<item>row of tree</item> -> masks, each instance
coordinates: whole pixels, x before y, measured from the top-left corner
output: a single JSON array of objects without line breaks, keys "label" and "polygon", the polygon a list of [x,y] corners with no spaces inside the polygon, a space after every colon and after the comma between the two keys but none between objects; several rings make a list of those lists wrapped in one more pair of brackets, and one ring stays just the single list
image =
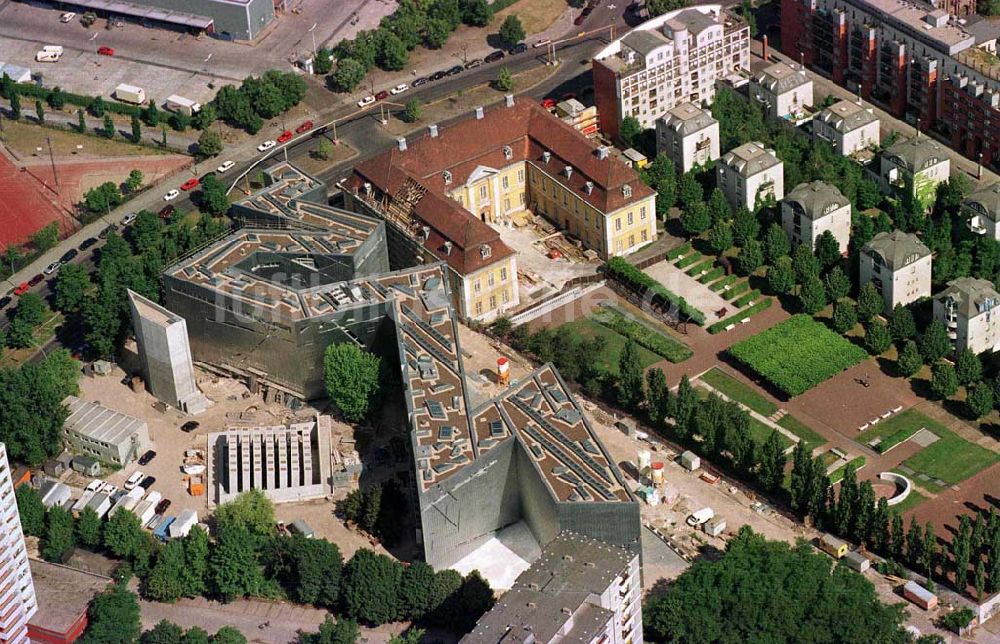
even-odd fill
[{"label": "row of tree", "polygon": [[78,384],[81,372],[79,363],[63,348],[50,352],[41,362],[29,362],[20,366],[0,369],[0,439],[5,444],[10,461],[24,463],[31,466],[38,466],[46,459],[56,456],[61,450],[62,425],[68,413],[62,402],[66,396],[79,393]]},{"label": "row of tree", "polygon": [[16,492],[24,533],[40,537],[42,556],[51,561],[62,561],[77,546],[105,553],[123,562],[123,567],[140,578],[140,590],[146,598],[170,603],[182,597],[210,596],[227,602],[242,597],[284,598],[337,611],[364,624],[376,625],[405,619],[467,631],[493,604],[493,591],[476,571],[465,577],[451,570],[436,572],[424,563],[405,564],[363,548],[345,563],[338,547],[325,539],[281,535],[276,532],[273,505],[261,492],[253,489],[218,507],[214,517],[214,539],[198,526],[186,536],[160,545],[130,511],[118,511],[106,523],[90,510],[84,510],[77,519],[60,507],[45,509],[36,490],[24,484]]},{"label": "row of tree", "polygon": [[391,481],[365,489],[353,489],[345,498],[337,503],[337,511],[347,522],[374,536],[387,547],[394,545],[401,537],[407,510],[406,497],[396,481]]}]

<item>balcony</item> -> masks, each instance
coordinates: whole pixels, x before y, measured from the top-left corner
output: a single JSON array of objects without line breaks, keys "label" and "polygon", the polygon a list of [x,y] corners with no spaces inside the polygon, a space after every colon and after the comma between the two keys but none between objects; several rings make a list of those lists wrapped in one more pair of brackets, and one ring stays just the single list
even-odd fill
[{"label": "balcony", "polygon": [[971,232],[977,234],[983,234],[987,233],[986,228],[981,219],[981,215],[975,215],[969,219],[968,223],[968,227]]}]

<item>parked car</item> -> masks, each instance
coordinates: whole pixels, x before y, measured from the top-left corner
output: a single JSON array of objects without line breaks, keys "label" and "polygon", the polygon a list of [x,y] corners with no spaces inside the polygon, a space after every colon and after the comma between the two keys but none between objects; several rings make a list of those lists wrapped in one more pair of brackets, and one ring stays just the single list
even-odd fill
[{"label": "parked car", "polygon": [[446,75],[449,76],[454,76],[459,74],[465,69],[461,65],[457,65],[447,70]]},{"label": "parked car", "polygon": [[189,433],[196,430],[201,424],[197,421],[188,421],[181,426],[181,430],[186,433]]},{"label": "parked car", "polygon": [[76,257],[80,252],[76,249],[71,249],[64,253],[60,259],[60,263],[65,263],[69,262]]},{"label": "parked car", "polygon": [[520,54],[528,50],[528,46],[524,43],[519,43],[507,51],[511,55],[515,55]]},{"label": "parked car", "polygon": [[109,56],[113,56],[115,52],[113,48],[105,46],[101,46],[98,50],[99,55]]},{"label": "parked car", "polygon": [[427,77],[420,77],[415,79],[412,83],[412,87],[418,87],[430,81]]},{"label": "parked car", "polygon": [[386,99],[389,95],[388,91],[383,90],[374,95],[374,97],[377,101],[381,101]]},{"label": "parked car", "polygon": [[397,95],[406,91],[411,87],[406,83],[401,83],[390,89],[390,93],[393,95]]},{"label": "parked car", "polygon": [[296,133],[300,134],[305,132],[313,128],[313,122],[310,120],[306,120],[298,126],[295,130]]},{"label": "parked car", "polygon": [[150,463],[155,457],[157,453],[152,450],[148,450],[137,460],[138,464],[144,466]]},{"label": "parked car", "polygon": [[496,50],[484,58],[484,63],[492,63],[501,60],[505,57],[505,52],[500,50]]},{"label": "parked car", "polygon": [[60,17],[60,23],[68,23],[72,21],[76,16],[76,12],[64,12]]},{"label": "parked car", "polygon": [[163,515],[165,511],[169,508],[172,502],[168,499],[164,499],[159,502],[155,508],[155,512],[158,514]]},{"label": "parked car", "polygon": [[555,99],[550,98],[546,98],[541,102],[541,106],[546,109],[551,109],[555,107],[556,103]]},{"label": "parked car", "polygon": [[164,219],[168,219],[174,215],[177,209],[172,205],[168,205],[161,209],[158,214],[160,218]]},{"label": "parked car", "polygon": [[53,262],[47,266],[43,271],[45,275],[50,275],[54,273],[60,268],[61,262],[57,260],[57,261]]},{"label": "parked car", "polygon": [[86,486],[85,491],[88,492],[95,492],[102,488],[104,484],[104,481],[100,479],[94,479]]},{"label": "parked car", "polygon": [[82,242],[78,248],[79,250],[83,251],[88,249],[97,243],[98,239],[92,237],[86,239]]},{"label": "parked car", "polygon": [[178,197],[180,193],[180,191],[176,189],[172,189],[163,196],[163,201],[170,201]]},{"label": "parked car", "polygon": [[147,491],[148,491],[156,481],[156,478],[152,476],[147,476],[137,485]]},{"label": "parked car", "polygon": [[105,482],[103,486],[100,490],[100,492],[105,493],[110,497],[114,494],[119,490],[118,486],[108,482]]},{"label": "parked car", "polygon": [[265,152],[273,148],[277,145],[276,141],[272,140],[267,140],[256,147],[259,152]]},{"label": "parked car", "polygon": [[113,232],[117,232],[117,227],[113,224],[108,226],[101,231],[98,236],[101,239],[105,239]]},{"label": "parked car", "polygon": [[439,70],[431,75],[428,80],[435,81],[440,80],[444,78],[448,72]]},{"label": "parked car", "polygon": [[145,474],[142,471],[138,470],[131,474],[127,479],[124,484],[124,488],[126,491],[130,491],[139,485],[140,482],[145,478]]},{"label": "parked car", "polygon": [[367,106],[373,104],[376,100],[375,96],[370,95],[365,97],[358,101],[357,105],[362,108]]},{"label": "parked car", "polygon": [[476,68],[482,65],[484,61],[481,59],[473,59],[465,64],[463,68],[467,70]]},{"label": "parked car", "polygon": [[217,168],[216,171],[221,174],[222,174],[233,168],[235,166],[235,162],[231,161],[226,161]]},{"label": "parked car", "polygon": [[135,221],[137,217],[136,213],[129,213],[122,218],[121,223],[124,227],[130,225]]},{"label": "parked car", "polygon": [[709,507],[705,507],[690,515],[686,521],[689,526],[696,527],[706,523],[714,517],[714,511]]},{"label": "parked car", "polygon": [[12,300],[11,296],[4,296],[0,298],[0,310],[4,309],[10,304]]},{"label": "parked car", "polygon": [[277,139],[277,143],[283,144],[291,140],[294,134],[289,130],[285,130]]},{"label": "parked car", "polygon": [[30,286],[28,282],[23,282],[14,289],[13,293],[18,296],[22,295],[29,290]]},{"label": "parked car", "polygon": [[28,281],[29,286],[35,286],[39,284],[43,281],[44,277],[42,274],[37,274]]},{"label": "parked car", "polygon": [[200,185],[200,180],[197,178],[191,178],[186,181],[180,186],[180,190],[185,191],[189,191]]}]

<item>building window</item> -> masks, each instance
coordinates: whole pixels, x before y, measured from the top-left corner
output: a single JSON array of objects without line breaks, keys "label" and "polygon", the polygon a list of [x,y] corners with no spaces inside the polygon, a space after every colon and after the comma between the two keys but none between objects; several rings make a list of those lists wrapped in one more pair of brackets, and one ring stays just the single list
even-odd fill
[{"label": "building window", "polygon": [[477,294],[481,292],[481,284],[480,280],[477,279],[474,283],[474,293],[478,293]]},{"label": "building window", "polygon": [[505,198],[504,203],[504,210],[509,212],[510,208],[510,202],[509,198]]},{"label": "building window", "polygon": [[481,185],[479,191],[480,195],[480,199],[486,199],[487,197],[487,186],[485,185]]},{"label": "building window", "polygon": [[506,281],[507,279],[507,268],[505,267],[501,267],[500,271],[500,275],[501,281]]},{"label": "building window", "polygon": [[476,302],[475,305],[475,311],[476,315],[478,315],[482,314],[482,302]]},{"label": "building window", "polygon": [[644,229],[641,232],[641,240],[644,242],[648,241],[648,231]]},{"label": "building window", "polygon": [[615,229],[616,231],[620,231],[622,227],[621,221],[621,217],[616,217],[614,221],[615,221]]},{"label": "building window", "polygon": [[502,297],[505,304],[509,302],[509,294],[508,290],[504,289],[502,292]]},{"label": "building window", "polygon": [[502,186],[505,190],[509,188],[509,181],[507,176],[506,175],[502,177]]},{"label": "building window", "polygon": [[646,221],[646,208],[647,207],[643,206],[640,209],[640,221]]},{"label": "building window", "polygon": [[635,245],[635,238],[634,234],[630,234],[632,235],[629,235],[629,247],[631,247]]},{"label": "building window", "polygon": [[524,170],[523,168],[519,168],[517,172],[517,177],[518,183],[519,183],[523,184],[525,179]]},{"label": "building window", "polygon": [[627,224],[628,226],[632,226],[634,222],[633,214],[631,211],[627,213]]},{"label": "building window", "polygon": [[493,287],[495,283],[495,277],[493,273],[488,274],[488,285],[489,287]]}]

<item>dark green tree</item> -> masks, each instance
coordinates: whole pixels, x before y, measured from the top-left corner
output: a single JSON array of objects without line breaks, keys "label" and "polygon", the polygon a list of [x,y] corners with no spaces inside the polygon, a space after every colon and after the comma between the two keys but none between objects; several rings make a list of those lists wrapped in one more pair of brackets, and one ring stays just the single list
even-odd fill
[{"label": "dark green tree", "polygon": [[756,271],[763,263],[763,250],[760,243],[755,240],[750,240],[740,251],[736,258],[736,267],[739,273],[745,275],[749,275]]},{"label": "dark green tree", "polygon": [[86,507],[80,514],[75,525],[76,541],[82,546],[90,550],[94,550],[102,544],[102,520],[93,509]]},{"label": "dark green tree", "polygon": [[247,644],[247,638],[238,630],[231,626],[223,626],[215,633],[211,639],[211,644]]},{"label": "dark green tree", "polygon": [[45,110],[43,102],[40,100],[35,100],[35,107],[36,117],[39,124],[44,124],[45,120]]},{"label": "dark green tree", "polygon": [[710,217],[714,226],[721,222],[727,222],[731,220],[733,216],[728,202],[722,191],[717,187],[712,190],[707,204]]},{"label": "dark green tree", "polygon": [[348,58],[338,60],[336,69],[332,74],[327,77],[327,84],[333,91],[347,93],[352,92],[358,87],[365,77],[367,72],[364,65],[356,60]]},{"label": "dark green tree", "polygon": [[85,133],[87,129],[85,118],[84,110],[82,108],[77,110],[78,122],[77,127],[80,134]]},{"label": "dark green tree", "polygon": [[133,114],[131,117],[131,136],[132,142],[137,144],[141,142],[141,136],[142,128],[140,119],[138,115]]},{"label": "dark green tree", "polygon": [[462,20],[465,24],[472,26],[481,27],[487,26],[492,19],[493,15],[493,9],[486,0],[460,0]]},{"label": "dark green tree", "polygon": [[781,295],[788,294],[795,285],[795,276],[792,264],[791,258],[785,256],[777,258],[776,262],[767,269],[767,279],[768,287],[776,294]]},{"label": "dark green tree", "polygon": [[160,113],[156,105],[155,101],[151,101],[147,107],[143,111],[142,118],[147,125],[151,127],[157,127],[160,123]]},{"label": "dark green tree", "polygon": [[152,629],[143,633],[139,640],[140,644],[178,644],[183,637],[184,633],[183,629],[178,625],[163,619],[156,624]]},{"label": "dark green tree", "polygon": [[334,607],[337,603],[343,559],[338,547],[325,539],[310,539],[300,535],[296,535],[290,539],[289,552],[292,560],[290,566],[290,577],[295,581],[292,585],[293,595],[297,602],[321,606]]},{"label": "dark green tree", "polygon": [[88,611],[88,623],[87,628],[80,640],[81,644],[126,644],[138,641],[141,633],[140,610],[137,597],[125,585],[116,583],[107,590],[92,598]]},{"label": "dark green tree", "polygon": [[638,119],[632,116],[626,116],[622,121],[619,130],[619,136],[626,146],[632,148],[636,146],[643,129]]},{"label": "dark green tree", "polygon": [[834,266],[827,274],[824,279],[828,299],[834,302],[838,301],[848,295],[850,291],[850,281],[839,266]]},{"label": "dark green tree", "polygon": [[180,540],[172,540],[160,551],[150,572],[145,580],[144,591],[144,596],[155,601],[166,602],[173,602],[185,595],[184,570],[185,562],[184,543]]},{"label": "dark green tree", "polygon": [[417,621],[423,618],[430,609],[431,596],[434,580],[434,571],[430,566],[423,562],[418,561],[403,569],[399,592],[400,599],[404,616],[409,619]]},{"label": "dark green tree", "polygon": [[780,257],[789,255],[791,250],[791,245],[788,237],[779,224],[772,223],[768,228],[765,234],[763,243],[766,262],[770,265],[774,265]]},{"label": "dark green tree", "polygon": [[795,272],[797,282],[803,285],[811,279],[819,279],[820,273],[820,263],[808,245],[800,244],[795,249],[792,255],[793,263],[793,268]]},{"label": "dark green tree", "polygon": [[876,289],[872,282],[867,282],[859,289],[858,300],[858,306],[859,318],[864,322],[868,322],[877,315],[881,313],[884,307],[884,302],[881,295]]},{"label": "dark green tree", "polygon": [[180,644],[210,644],[210,639],[208,633],[200,627],[196,626],[186,631],[180,641]]},{"label": "dark green tree", "polygon": [[506,92],[512,90],[514,86],[514,79],[508,67],[504,66],[499,69],[497,78],[494,84],[497,90]]},{"label": "dark green tree", "polygon": [[811,276],[806,279],[801,288],[799,295],[799,304],[803,312],[812,315],[818,312],[826,306],[826,292],[822,282],[817,276]]},{"label": "dark green tree", "polygon": [[316,51],[314,59],[313,66],[314,73],[320,75],[326,75],[331,71],[333,62],[331,52],[329,49],[321,48]]},{"label": "dark green tree", "polygon": [[103,120],[103,133],[106,137],[110,139],[114,137],[116,132],[115,125],[110,114],[105,114]]},{"label": "dark green tree", "polygon": [[900,351],[897,359],[896,368],[900,375],[907,378],[916,374],[923,365],[922,358],[915,342],[911,340],[907,340]]},{"label": "dark green tree", "polygon": [[[224,148],[222,140],[218,132],[211,129],[204,129],[199,136],[197,145],[199,155],[206,157],[214,156],[220,154]],[[205,178],[216,178],[213,174]]]},{"label": "dark green tree", "polygon": [[134,169],[130,171],[124,185],[125,189],[128,193],[133,194],[137,192],[142,185],[144,180],[143,173],[138,169]]},{"label": "dark green tree", "polygon": [[397,562],[384,555],[378,555],[367,549],[362,548],[358,550],[344,568],[342,582],[341,595],[344,608],[348,615],[366,624],[378,625],[397,620],[403,612],[398,590],[402,579],[402,566]]},{"label": "dark green tree", "polygon": [[681,226],[685,232],[692,236],[696,236],[708,229],[711,224],[711,219],[707,210],[707,205],[703,202],[696,202],[689,207],[685,208],[680,217]]},{"label": "dark green tree", "polygon": [[422,116],[422,102],[418,99],[412,99],[407,102],[401,119],[408,123],[413,123],[419,121]]},{"label": "dark green tree", "polygon": [[835,265],[841,258],[840,246],[839,243],[830,230],[826,230],[819,238],[816,243],[815,254],[819,262],[823,269],[828,269]]},{"label": "dark green tree", "polygon": [[455,617],[460,631],[465,632],[471,631],[480,617],[492,608],[495,603],[494,593],[486,581],[477,570],[473,570],[465,577],[456,597],[458,611]]},{"label": "dark green tree", "polygon": [[326,390],[331,399],[341,411],[347,420],[355,422],[362,420],[374,409],[381,392],[380,382],[382,369],[382,361],[378,356],[361,350],[356,344],[350,342],[328,345],[324,358]]},{"label": "dark green tree", "polygon": [[215,595],[228,602],[240,597],[260,595],[266,583],[255,546],[257,540],[247,528],[242,526],[234,526],[220,531],[216,544],[210,555],[209,562],[209,585]]},{"label": "dark green tree", "polygon": [[885,352],[891,346],[892,340],[891,335],[885,323],[878,319],[873,319],[865,325],[865,335],[864,342],[866,350],[873,355],[879,355]]},{"label": "dark green tree", "polygon": [[40,493],[30,485],[19,485],[15,491],[15,496],[22,529],[25,535],[41,537],[45,534],[46,526],[46,509],[42,503]]},{"label": "dark green tree", "polygon": [[759,470],[758,475],[762,485],[766,491],[774,491],[782,484],[785,461],[784,448],[776,431],[772,430],[761,449]]},{"label": "dark green tree", "polygon": [[647,386],[646,391],[647,411],[654,428],[660,428],[671,411],[672,401],[665,374],[661,369],[655,368],[647,372],[646,376]]},{"label": "dark green tree", "polygon": [[213,216],[221,216],[227,213],[230,205],[229,198],[226,193],[226,187],[215,175],[209,174],[200,185],[200,197],[199,206],[202,211]]},{"label": "dark green tree", "polygon": [[916,337],[916,327],[912,313],[908,307],[898,303],[893,309],[889,318],[889,328],[894,341],[899,342],[912,339]]},{"label": "dark green tree", "polygon": [[940,399],[947,399],[955,394],[959,385],[955,370],[949,362],[939,361],[933,365],[932,372],[931,389],[935,396]]},{"label": "dark green tree", "polygon": [[74,546],[74,527],[72,515],[67,511],[59,507],[52,507],[46,515],[46,529],[41,544],[41,555],[47,561],[61,563],[65,555]]},{"label": "dark green tree", "polygon": [[9,100],[11,107],[11,114],[14,121],[20,120],[22,113],[22,105],[19,91],[15,90],[8,93]]},{"label": "dark green tree", "polygon": [[733,230],[735,243],[741,247],[745,245],[748,240],[758,238],[760,234],[760,223],[756,215],[746,208],[741,206],[736,212],[733,217]]},{"label": "dark green tree", "polygon": [[316,633],[301,634],[298,644],[354,644],[360,640],[360,631],[356,621],[348,619],[339,619],[335,622],[328,616]]},{"label": "dark green tree", "polygon": [[956,373],[960,385],[967,386],[982,379],[983,367],[981,359],[977,354],[967,347],[957,354],[955,365]]},{"label": "dark green tree", "polygon": [[966,409],[969,417],[976,420],[988,414],[993,409],[994,399],[993,387],[984,382],[980,381],[973,384],[967,387]]},{"label": "dark green tree", "polygon": [[525,31],[519,18],[513,14],[506,16],[498,31],[498,35],[501,42],[509,47],[520,43],[525,37]]},{"label": "dark green tree", "polygon": [[214,515],[216,525],[219,532],[223,532],[231,528],[243,528],[256,537],[261,538],[267,537],[273,534],[275,524],[273,503],[260,489],[251,489],[237,495],[234,499],[218,506]]},{"label": "dark green tree", "polygon": [[922,355],[923,355],[925,363],[934,363],[952,352],[952,346],[947,331],[942,322],[938,320],[933,320],[926,328],[920,339],[919,346]]},{"label": "dark green tree", "polygon": [[[703,188],[693,170],[680,175],[679,188],[679,202],[682,209],[686,210],[691,209],[695,204],[704,203],[704,193]],[[639,125],[637,119],[635,124]]]},{"label": "dark green tree", "polygon": [[835,330],[839,333],[845,333],[853,328],[857,324],[858,320],[857,311],[855,305],[849,300],[843,300],[835,303],[834,307],[832,323]]},{"label": "dark green tree", "polygon": [[709,245],[712,251],[717,254],[721,254],[733,245],[732,225],[728,222],[720,219],[709,231]]},{"label": "dark green tree", "polygon": [[619,403],[624,409],[634,411],[638,409],[644,399],[643,385],[644,381],[643,371],[638,344],[630,338],[626,341],[619,360],[619,374],[617,391]]}]

